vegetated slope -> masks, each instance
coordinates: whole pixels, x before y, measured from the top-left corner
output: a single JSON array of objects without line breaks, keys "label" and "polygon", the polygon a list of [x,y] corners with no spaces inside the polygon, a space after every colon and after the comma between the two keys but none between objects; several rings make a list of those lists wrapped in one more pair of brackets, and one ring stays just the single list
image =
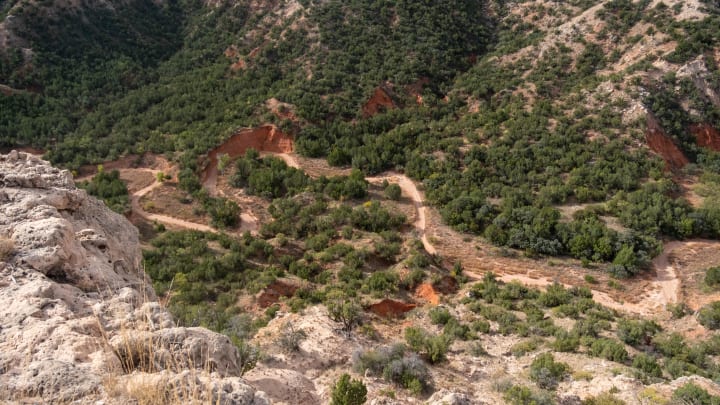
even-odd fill
[{"label": "vegetated slope", "polygon": [[[689,124],[717,128],[717,6],[711,2],[572,1],[555,8],[540,1],[507,4],[503,2],[460,0],[435,4],[399,1],[295,1],[166,5],[154,9],[161,18],[177,18],[183,42],[172,55],[162,53],[139,59],[130,44],[126,53],[109,60],[135,59],[144,69],[136,76],[144,81],[98,96],[98,88],[85,86],[81,96],[102,97],[81,109],[78,94],[69,92],[58,98],[58,113],[72,111],[71,120],[41,113],[50,92],[3,95],[3,140],[7,143],[53,144],[49,157],[72,166],[129,151],[182,152],[181,161],[188,171],[197,169],[197,158],[243,127],[272,123],[295,134],[297,152],[309,156],[327,158],[332,165],[352,165],[368,174],[398,168],[425,185],[427,198],[441,209],[445,221],[462,231],[482,235],[494,244],[524,250],[527,254],[568,255],[589,262],[613,262],[612,272],[619,277],[635,273],[660,250],[659,237],[717,236],[720,225],[718,211],[712,206],[692,207],[678,196],[671,172],[688,162],[699,163],[698,170],[716,171],[716,154],[698,146]],[[294,120],[280,119],[266,107],[271,98],[292,106]],[[30,113],[60,124],[26,131],[18,126],[46,122],[27,118]],[[369,109],[362,107],[380,88],[384,100]],[[43,68],[43,47],[37,42],[36,69]],[[146,36],[161,44],[166,32],[152,33]],[[566,206],[577,212],[572,218],[561,214]],[[156,26],[146,19],[136,22],[148,29]],[[24,35],[30,43],[46,36]],[[78,44],[93,37],[79,35]],[[65,73],[54,76],[71,81]]]}]

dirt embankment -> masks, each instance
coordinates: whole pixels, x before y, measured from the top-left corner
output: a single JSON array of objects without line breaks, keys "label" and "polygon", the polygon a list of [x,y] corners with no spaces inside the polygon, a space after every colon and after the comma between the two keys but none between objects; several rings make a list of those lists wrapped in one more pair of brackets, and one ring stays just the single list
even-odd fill
[{"label": "dirt embankment", "polygon": [[232,159],[242,156],[248,148],[253,148],[261,152],[270,152],[282,154],[293,152],[293,137],[282,132],[276,127],[272,125],[266,125],[255,128],[250,128],[241,130],[232,136],[222,144],[208,153],[208,163],[205,167],[202,178],[203,184],[212,195],[217,182],[218,170],[218,160],[221,155],[227,155]]},{"label": "dirt embankment", "polygon": [[362,113],[364,118],[371,117],[385,110],[397,108],[397,105],[392,97],[392,92],[388,85],[384,85],[376,88],[373,94],[366,103],[362,106]]},{"label": "dirt embankment", "polygon": [[416,304],[406,303],[390,299],[384,299],[381,301],[376,303],[369,306],[369,311],[381,317],[389,318],[398,317],[403,315],[418,306]]},{"label": "dirt embankment", "polygon": [[688,159],[663,129],[655,116],[648,112],[647,121],[647,128],[645,136],[647,143],[651,150],[660,155],[666,163],[666,167],[671,170],[676,170],[681,168],[690,163]]},{"label": "dirt embankment", "polygon": [[694,124],[690,126],[690,130],[699,146],[708,148],[714,151],[720,151],[720,131],[708,124]]},{"label": "dirt embankment", "polygon": [[257,296],[257,302],[261,309],[267,308],[279,301],[282,296],[288,298],[293,296],[299,287],[288,282],[280,280],[276,280],[267,287]]}]

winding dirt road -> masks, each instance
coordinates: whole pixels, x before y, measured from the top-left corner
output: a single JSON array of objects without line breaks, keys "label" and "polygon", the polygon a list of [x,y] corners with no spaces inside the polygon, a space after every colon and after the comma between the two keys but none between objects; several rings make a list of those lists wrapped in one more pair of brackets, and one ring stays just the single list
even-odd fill
[{"label": "winding dirt road", "polygon": [[[679,302],[680,286],[680,280],[676,273],[675,268],[669,263],[669,255],[676,250],[695,243],[694,241],[675,241],[664,244],[664,251],[651,262],[657,276],[652,282],[652,289],[644,294],[637,303],[621,302],[615,299],[605,292],[595,290],[591,290],[595,301],[607,307],[621,311],[646,316],[655,315],[664,311],[667,304],[673,304]],[[524,275],[502,275],[497,277],[504,282],[518,281],[526,285],[543,288],[555,282],[546,278],[534,278]],[[479,279],[482,275],[474,273],[466,273]],[[563,284],[569,288],[573,285]]]},{"label": "winding dirt road", "polygon": [[[149,221],[156,221],[163,224],[182,228],[196,230],[204,232],[218,232],[215,229],[203,224],[200,224],[183,220],[169,216],[149,213],[143,209],[140,203],[140,199],[155,189],[163,185],[163,183],[156,180],[153,183],[146,187],[135,192],[131,196],[131,207],[133,213]],[[147,172],[152,173],[155,177],[160,170],[146,169]]]},{"label": "winding dirt road", "polygon": [[[637,303],[620,302],[603,291],[591,290],[595,301],[610,308],[639,315],[650,316],[664,312],[666,304],[679,302],[680,281],[668,257],[673,251],[693,243],[692,241],[676,241],[665,243],[664,252],[651,261],[657,277],[651,282],[652,289],[646,292]],[[416,213],[416,219],[413,225],[421,240],[426,251],[430,254],[438,254],[438,250],[429,240],[427,233],[427,209],[423,197],[416,184],[405,175],[394,172],[388,172],[380,176],[366,177],[367,181],[376,184],[386,181],[399,185],[403,194],[412,200]],[[150,185],[132,194],[132,211],[146,219],[177,227],[208,232],[218,232],[207,225],[190,222],[169,216],[149,213],[144,210],[139,202],[141,198],[163,183],[156,181]],[[517,281],[530,286],[543,288],[551,284],[555,281],[542,277],[530,277],[529,275],[499,274],[498,278],[504,282]],[[288,166],[301,169],[299,162],[293,154],[285,153],[263,152],[263,155],[271,155],[282,159]],[[249,230],[255,232],[258,226],[256,218],[249,213],[242,213],[242,231]],[[208,190],[217,193],[217,176],[208,176],[203,183]],[[484,274],[470,271],[465,271],[466,276],[475,279],[481,279]],[[155,176],[160,171],[151,169],[145,169]],[[567,283],[565,287],[573,287]]]},{"label": "winding dirt road", "polygon": [[386,180],[390,183],[398,184],[404,194],[406,194],[413,202],[417,216],[414,226],[419,234],[424,247],[427,252],[432,255],[437,254],[437,250],[430,242],[426,233],[426,209],[423,198],[414,182],[406,176],[398,173],[391,172],[384,176],[367,177],[366,180],[373,183],[379,183]]}]

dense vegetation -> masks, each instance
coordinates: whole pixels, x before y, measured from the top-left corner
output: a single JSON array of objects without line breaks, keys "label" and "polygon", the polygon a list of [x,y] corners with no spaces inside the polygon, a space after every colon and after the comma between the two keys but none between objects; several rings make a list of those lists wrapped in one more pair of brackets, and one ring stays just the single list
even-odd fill
[{"label": "dense vegetation", "polygon": [[107,172],[100,166],[97,174],[89,181],[78,182],[78,187],[85,189],[91,195],[102,199],[109,208],[119,213],[124,214],[129,212],[130,206],[129,194],[125,183],[120,179],[119,172],[115,170]]},{"label": "dense vegetation", "polygon": [[[289,197],[305,191],[326,193],[335,199],[363,197],[362,175],[398,168],[424,185],[427,199],[439,208],[445,221],[461,231],[481,235],[494,244],[524,251],[528,255],[568,255],[586,262],[605,262],[614,276],[625,277],[637,273],[659,250],[659,238],[719,237],[720,207],[711,204],[697,210],[676,197],[677,188],[659,160],[636,146],[642,135],[638,124],[621,120],[625,102],[601,99],[599,108],[587,107],[584,94],[605,80],[619,86],[621,75],[599,75],[600,70],[619,58],[594,42],[578,39],[582,49],[576,57],[569,46],[552,44],[536,59],[526,55],[503,65],[494,59],[540,41],[544,34],[506,9],[504,2],[473,0],[437,2],[388,1],[303,1],[297,15],[278,20],[269,5],[223,4],[213,8],[189,0],[164,4],[131,1],[115,9],[68,9],[53,14],[41,6],[24,6],[13,13],[25,23],[19,35],[31,44],[35,53],[31,70],[23,53],[12,49],[0,57],[0,81],[20,91],[0,98],[0,145],[32,145],[47,148],[51,160],[73,167],[130,152],[168,153],[182,164],[181,185],[194,193],[199,189],[197,159],[239,127],[271,122],[296,134],[296,148],[303,155],[327,158],[330,164],[360,170],[344,182],[337,179],[314,180],[271,159],[248,156],[237,161],[233,184],[266,198]],[[643,101],[700,170],[717,171],[717,155],[698,147],[686,129],[693,122],[719,125],[717,107],[689,80],[668,76],[641,85],[651,89]],[[673,20],[674,9],[644,1],[608,1],[597,15],[605,24],[597,40],[624,33],[643,20],[680,43],[668,60],[680,64],[703,52],[718,38],[717,17],[679,22]],[[202,197],[203,204],[219,227],[236,226],[238,208],[225,201]],[[380,85],[389,89],[396,107],[370,117],[362,114],[362,105]],[[272,97],[292,105],[298,122],[284,121],[269,112],[264,102]],[[717,62],[708,54],[711,84],[718,85]],[[649,68],[650,59],[625,71],[627,75]],[[584,208],[569,217],[563,208],[579,204]],[[585,10],[594,2],[576,1],[570,5]],[[695,115],[678,107],[687,98]],[[617,217],[620,227],[607,227],[609,217]],[[240,59],[243,68],[229,68]],[[531,95],[518,89],[533,87]]]}]

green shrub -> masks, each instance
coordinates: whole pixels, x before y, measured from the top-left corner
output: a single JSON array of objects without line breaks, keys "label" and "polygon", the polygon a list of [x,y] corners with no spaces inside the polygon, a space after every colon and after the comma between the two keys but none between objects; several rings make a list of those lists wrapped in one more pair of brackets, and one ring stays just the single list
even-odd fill
[{"label": "green shrub", "polygon": [[704,280],[705,284],[711,287],[717,287],[720,283],[720,265],[715,267],[711,267],[706,270],[706,274]]},{"label": "green shrub", "polygon": [[562,331],[557,336],[556,334],[556,338],[552,345],[553,350],[560,352],[575,352],[578,348],[580,344],[580,338],[576,335]]},{"label": "green shrub", "polygon": [[444,307],[433,307],[428,313],[432,323],[436,325],[445,325],[449,320],[453,318],[448,309]]},{"label": "green shrub", "polygon": [[443,335],[449,336],[463,340],[466,340],[477,337],[470,329],[468,325],[460,323],[457,319],[451,318],[445,325],[443,329]]},{"label": "green shrub", "polygon": [[546,307],[556,307],[564,304],[568,304],[571,300],[572,296],[570,293],[563,285],[558,283],[554,283],[547,288],[546,292],[542,293],[538,299],[538,302],[542,305]]},{"label": "green shrub", "polygon": [[489,333],[491,329],[490,328],[490,323],[486,321],[482,320],[476,320],[471,323],[470,326],[473,331],[483,333]]},{"label": "green shrub", "polygon": [[401,189],[399,185],[394,183],[393,183],[384,188],[384,193],[385,197],[391,200],[395,200],[396,201],[400,199],[401,195]]},{"label": "green shrub", "polygon": [[632,366],[640,370],[647,375],[651,377],[662,377],[662,371],[655,357],[648,355],[644,353],[639,353],[633,360]]},{"label": "green shrub", "polygon": [[720,397],[710,395],[706,390],[695,384],[691,383],[687,383],[675,391],[672,396],[674,403],[682,404],[701,405],[715,405],[720,404]]},{"label": "green shrub", "polygon": [[349,374],[343,374],[333,387],[331,397],[330,405],[360,405],[365,403],[367,399],[367,389],[361,380],[350,379]]},{"label": "green shrub", "polygon": [[582,401],[582,405],[624,405],[627,403],[620,399],[616,398],[613,394],[608,392],[609,393],[604,393],[597,396],[587,398]]},{"label": "green shrub", "polygon": [[529,339],[521,341],[517,343],[510,347],[510,353],[517,357],[522,356],[526,354],[534,351],[538,349],[538,348],[543,341],[537,338]]},{"label": "green shrub", "polygon": [[559,382],[567,376],[571,368],[566,363],[556,362],[553,355],[550,353],[544,353],[536,357],[531,364],[530,371],[530,379],[536,383],[540,388],[552,390],[556,388]]},{"label": "green shrub", "polygon": [[625,320],[621,320],[618,324],[617,335],[620,340],[632,346],[645,345],[649,345],[654,335],[661,330],[661,327],[653,321],[641,320],[643,321]]},{"label": "green shrub", "polygon": [[438,363],[445,360],[445,356],[452,342],[452,337],[444,334],[440,335],[433,335],[421,328],[415,327],[410,327],[405,329],[405,339],[409,347],[414,351],[425,356],[430,363]]},{"label": "green shrub", "polygon": [[671,314],[673,319],[679,319],[683,317],[691,312],[687,305],[683,303],[679,303],[675,304],[666,304],[666,308]]},{"label": "green shrub", "polygon": [[657,335],[653,340],[653,344],[660,353],[667,357],[686,357],[690,350],[688,346],[685,342],[683,336],[677,333],[673,333],[671,334],[665,334]]},{"label": "green shrub", "polygon": [[377,271],[373,273],[365,280],[364,287],[365,290],[373,293],[379,296],[389,294],[397,291],[399,287],[399,276],[393,271],[387,270],[389,271]]},{"label": "green shrub", "polygon": [[385,380],[389,381],[402,386],[418,394],[428,386],[429,382],[429,375],[426,364],[414,353],[407,354],[405,346],[401,344],[397,344],[389,347],[381,347],[377,349],[357,352],[353,355],[353,362],[355,370],[362,374],[367,371],[375,375],[382,375]]},{"label": "green shrub", "polygon": [[539,392],[533,392],[529,387],[515,385],[510,388],[504,393],[503,398],[508,403],[512,405],[554,405],[555,402],[549,393]]},{"label": "green shrub", "polygon": [[716,301],[701,308],[698,314],[698,322],[702,325],[709,329],[713,330],[720,329],[720,301]]},{"label": "green shrub", "polygon": [[129,212],[130,206],[129,194],[126,185],[120,178],[119,171],[115,170],[108,172],[104,171],[100,164],[98,172],[91,180],[78,183],[78,187],[86,190],[88,194],[102,199],[109,208],[116,212],[123,214]]},{"label": "green shrub", "polygon": [[611,361],[623,362],[628,358],[628,354],[623,344],[615,340],[606,338],[601,338],[594,341],[591,346],[589,352],[592,356],[601,357]]}]

